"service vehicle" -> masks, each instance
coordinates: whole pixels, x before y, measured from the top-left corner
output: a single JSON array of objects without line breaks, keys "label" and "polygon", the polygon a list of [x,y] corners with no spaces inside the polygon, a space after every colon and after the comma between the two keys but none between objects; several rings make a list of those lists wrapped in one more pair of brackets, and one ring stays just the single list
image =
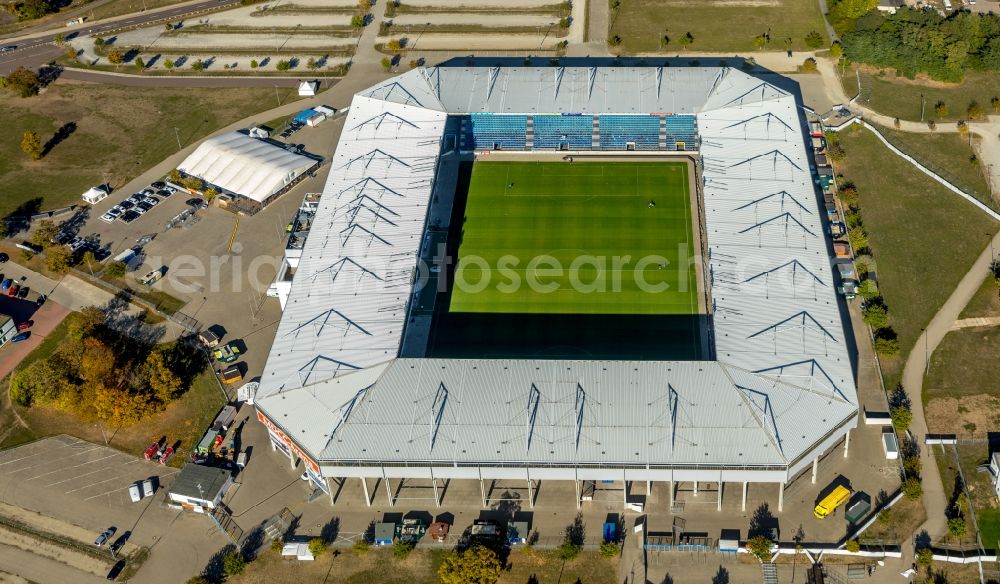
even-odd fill
[{"label": "service vehicle", "polygon": [[129,485],[128,490],[130,498],[133,503],[139,502],[142,498],[142,496],[138,483],[134,483]]},{"label": "service vehicle", "polygon": [[224,363],[232,363],[239,359],[241,355],[240,349],[233,341],[215,349],[212,356],[218,361]]},{"label": "service vehicle", "polygon": [[842,485],[838,485],[815,506],[814,511],[815,518],[823,519],[835,511],[837,507],[847,502],[851,495],[851,491]]}]

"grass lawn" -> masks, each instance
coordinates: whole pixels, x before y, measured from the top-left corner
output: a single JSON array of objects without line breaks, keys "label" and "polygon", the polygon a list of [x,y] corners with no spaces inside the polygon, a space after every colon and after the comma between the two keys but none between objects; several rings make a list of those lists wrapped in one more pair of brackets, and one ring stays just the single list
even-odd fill
[{"label": "grass lawn", "polygon": [[[97,443],[103,443],[106,436],[111,446],[134,455],[140,455],[154,441],[165,435],[171,444],[180,440],[179,454],[170,461],[171,466],[181,466],[192,446],[196,444],[225,401],[211,368],[206,369],[195,378],[188,390],[169,404],[164,410],[146,418],[140,423],[127,428],[102,430],[96,423],[83,420],[77,415],[43,407],[17,408],[17,412],[27,424],[28,428],[9,434],[0,447],[5,448],[51,435],[68,434]],[[23,368],[38,360],[48,358],[66,338],[68,328],[65,319],[46,337],[42,343],[23,360],[19,368]],[[6,396],[0,403],[0,421],[12,423],[14,418],[10,403]],[[3,391],[7,392],[9,377],[2,380]]]},{"label": "grass lawn", "polygon": [[1000,352],[1000,327],[974,327],[952,331],[947,334],[932,355],[928,374],[925,378],[924,385],[925,395],[930,398],[941,397],[960,397],[981,394],[991,394],[1000,395],[1000,382],[992,368],[983,365],[993,361]]},{"label": "grass lawn", "polygon": [[880,128],[884,136],[902,150],[967,193],[972,195],[981,202],[995,209],[999,208],[992,198],[982,164],[978,160],[973,163],[970,159],[974,152],[968,141],[955,133],[929,133],[919,134],[897,131],[892,129]]},{"label": "grass lawn", "polygon": [[983,545],[988,549],[996,549],[1000,548],[1000,509],[984,509],[977,512],[977,517]]},{"label": "grass lawn", "polygon": [[[966,109],[971,101],[976,100],[988,114],[992,113],[990,104],[993,96],[1000,96],[1000,74],[968,71],[962,83],[954,84],[920,78],[910,81],[904,77],[896,77],[894,71],[888,70],[881,76],[864,66],[860,72],[863,104],[883,114],[907,120],[921,120],[921,94],[925,101],[924,121],[929,119],[954,121],[966,117]],[[843,78],[844,91],[851,97],[858,93],[857,75],[849,68]],[[934,105],[939,101],[943,101],[949,109],[948,115],[938,119],[934,112]]]},{"label": "grass lawn", "polygon": [[[435,584],[439,582],[436,572],[448,551],[439,549],[423,549],[419,546],[404,560],[395,559],[389,549],[373,550],[363,556],[357,556],[348,549],[336,548],[338,555],[328,553],[311,562],[283,562],[274,552],[266,551],[252,563],[242,575],[226,578],[229,584],[297,584],[301,582],[321,582],[328,574],[337,574],[333,581],[348,584],[366,584],[372,582],[387,584]],[[602,559],[597,552],[583,552],[577,559],[567,562],[558,559],[553,551],[536,550],[531,556],[515,550],[508,558],[510,569],[502,572],[497,584],[523,584],[527,582],[553,583],[612,584],[616,581],[618,559]]]},{"label": "grass lawn", "polygon": [[880,542],[891,542],[902,543],[908,541],[916,530],[926,519],[926,513],[921,501],[912,501],[904,497],[891,508],[882,514],[862,535],[859,539],[862,544],[868,544]]},{"label": "grass lawn", "polygon": [[[622,46],[626,53],[695,51],[746,52],[755,51],[754,37],[770,32],[771,41],[768,50],[784,50],[784,40],[791,37],[791,48],[795,50],[808,50],[804,37],[814,30],[822,35],[824,48],[829,44],[818,3],[799,0],[771,0],[742,3],[725,0],[621,0],[621,8],[610,12],[610,36],[619,35],[623,41]],[[690,45],[681,45],[678,41],[688,32],[695,39]],[[671,39],[665,46],[660,43],[665,34]]]},{"label": "grass lawn", "polygon": [[1000,316],[1000,294],[992,276],[987,276],[982,285],[960,314],[960,319],[979,317],[991,317]]},{"label": "grass lawn", "polygon": [[[58,81],[38,97],[22,99],[5,94],[0,101],[0,119],[4,120],[5,131],[0,146],[0,218],[20,208],[50,209],[80,202],[80,193],[108,178],[116,188],[178,150],[173,128],[177,127],[182,143],[189,144],[226,125],[275,106],[274,89],[242,89],[237,92],[187,88],[177,89],[108,86]],[[59,129],[69,123],[75,124],[75,130],[40,161],[31,161],[19,148],[24,130],[37,131],[44,145]],[[294,88],[287,88],[283,101],[293,98]]]},{"label": "grass lawn", "polygon": [[[455,285],[450,307],[451,312],[563,314],[694,314],[698,311],[696,272],[688,263],[693,256],[693,230],[686,163],[478,162],[473,167]],[[615,257],[632,258],[616,266]],[[641,262],[654,256],[665,258]],[[499,267],[499,277],[492,272]]]},{"label": "grass lawn", "polygon": [[993,220],[898,157],[891,154],[871,132],[857,128],[841,133],[841,140],[848,157],[837,165],[837,170],[859,187],[861,212],[877,265],[879,286],[890,312],[892,325],[899,336],[900,356],[883,360],[887,388],[896,386],[905,357],[920,333],[950,294],[986,244],[987,233],[995,233],[998,227]]}]

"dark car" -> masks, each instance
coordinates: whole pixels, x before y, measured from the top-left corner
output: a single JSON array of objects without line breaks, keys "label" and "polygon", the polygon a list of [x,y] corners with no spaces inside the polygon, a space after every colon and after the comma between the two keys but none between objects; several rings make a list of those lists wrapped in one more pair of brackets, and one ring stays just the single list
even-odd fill
[{"label": "dark car", "polygon": [[166,189],[162,189],[156,192],[157,195],[165,198],[170,196],[173,194],[171,190]]},{"label": "dark car", "polygon": [[17,325],[17,329],[20,333],[21,332],[28,330],[33,324],[33,320],[27,320]]},{"label": "dark car", "polygon": [[11,338],[11,342],[16,343],[26,340],[31,336],[31,331],[26,331],[18,334]]},{"label": "dark car", "polygon": [[120,207],[126,211],[132,209],[135,205],[136,204],[134,200],[130,199],[126,199],[119,204],[119,208]]},{"label": "dark car", "polygon": [[9,259],[9,254],[0,252],[0,263],[5,263],[10,260]]},{"label": "dark car", "polygon": [[47,297],[43,294],[36,299],[36,304],[37,306],[41,306],[45,302],[46,298]]},{"label": "dark car", "polygon": [[120,217],[121,221],[127,224],[132,222],[141,216],[140,213],[133,211],[129,211],[125,213]]},{"label": "dark car", "polygon": [[19,291],[18,290],[17,297],[21,299],[25,299],[28,295],[30,290],[30,288],[26,286],[24,286]]},{"label": "dark car", "polygon": [[4,291],[10,288],[13,283],[13,279],[9,278],[5,278],[7,279],[3,279],[0,283],[0,290]]},{"label": "dark car", "polygon": [[198,198],[191,198],[186,201],[186,205],[188,205],[196,208],[201,206],[202,200]]},{"label": "dark car", "polygon": [[155,189],[162,189],[166,186],[165,182],[159,181],[155,181],[157,182],[153,182],[150,186]]},{"label": "dark car", "polygon": [[107,575],[106,579],[110,581],[115,581],[124,569],[126,565],[126,560],[119,560],[110,570]]}]

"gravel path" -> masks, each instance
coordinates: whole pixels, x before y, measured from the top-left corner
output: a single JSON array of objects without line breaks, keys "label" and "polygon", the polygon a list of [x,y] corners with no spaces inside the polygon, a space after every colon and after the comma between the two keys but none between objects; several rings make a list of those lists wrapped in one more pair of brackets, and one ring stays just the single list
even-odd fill
[{"label": "gravel path", "polygon": [[[495,6],[499,10],[505,10],[510,8],[548,6],[560,4],[559,0],[504,0],[500,1],[492,0],[487,0],[487,2],[476,2],[469,0],[400,0],[403,4],[416,7],[421,6],[441,7],[450,8],[459,8],[464,6],[482,9]],[[580,3],[584,3],[588,0],[579,0]]]},{"label": "gravel path", "polygon": [[233,10],[206,17],[207,24],[222,26],[235,26],[261,28],[277,27],[292,28],[299,26],[326,27],[337,27],[350,28],[351,14],[331,13],[302,13],[266,12],[259,16],[251,16],[247,14],[237,14]]},{"label": "gravel path", "polygon": [[[528,34],[493,34],[471,33],[463,34],[427,33],[414,35],[408,46],[408,50],[449,50],[464,51],[467,55],[469,50],[491,49],[516,50],[528,50],[551,49],[562,39],[551,36]],[[378,37],[377,42],[384,43],[394,37]]]},{"label": "gravel path", "polygon": [[447,13],[405,14],[393,18],[392,22],[397,25],[422,25],[426,23],[437,24],[454,24],[473,25],[485,27],[518,27],[547,26],[558,23],[559,19],[558,15],[530,14],[521,15],[513,14],[485,14],[453,12]]}]

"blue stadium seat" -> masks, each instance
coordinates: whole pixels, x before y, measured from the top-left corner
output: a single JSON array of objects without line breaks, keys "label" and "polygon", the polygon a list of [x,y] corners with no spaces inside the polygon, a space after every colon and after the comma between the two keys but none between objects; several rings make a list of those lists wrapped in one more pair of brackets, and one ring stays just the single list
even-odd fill
[{"label": "blue stadium seat", "polygon": [[533,145],[534,149],[559,149],[563,145],[570,150],[592,150],[593,120],[592,116],[535,115],[533,119],[534,140]]},{"label": "blue stadium seat", "polygon": [[481,150],[503,149],[524,150],[526,141],[527,115],[510,115],[483,113],[472,113],[470,117],[473,148]]},{"label": "blue stadium seat", "polygon": [[693,149],[697,148],[697,136],[696,117],[688,115],[674,115],[666,117],[667,150],[676,150],[678,141],[684,143],[686,149]]},{"label": "blue stadium seat", "polygon": [[660,117],[652,115],[599,115],[601,149],[607,150],[626,150],[629,143],[634,143],[636,150],[659,150]]}]

